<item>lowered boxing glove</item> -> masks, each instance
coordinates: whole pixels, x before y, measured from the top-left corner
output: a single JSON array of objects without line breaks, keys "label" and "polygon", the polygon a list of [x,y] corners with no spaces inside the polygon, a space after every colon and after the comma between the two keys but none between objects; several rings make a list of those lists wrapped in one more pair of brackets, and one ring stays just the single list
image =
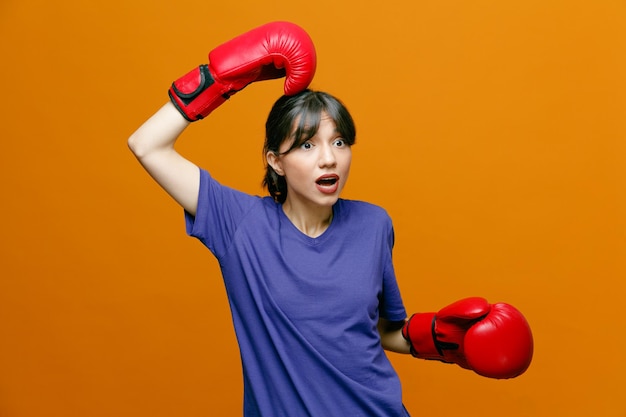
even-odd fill
[{"label": "lowered boxing glove", "polygon": [[293,95],[307,88],[313,78],[316,67],[316,54],[313,42],[309,36],[301,27],[289,22],[271,22],[245,33],[213,49],[209,54],[209,63],[201,65],[174,82],[168,91],[171,101],[188,121],[194,121],[204,118],[231,96],[253,82],[258,81],[286,77],[284,85],[284,95]]},{"label": "lowered boxing glove", "polygon": [[522,374],[531,363],[533,351],[533,339],[529,325],[521,313],[511,305],[505,303],[489,304],[484,298],[472,297],[457,301],[435,313],[415,313],[405,324],[402,330],[403,337],[409,342],[413,356],[424,359],[437,360],[448,363],[455,363],[464,368],[472,370],[482,376],[499,379],[512,378]]}]

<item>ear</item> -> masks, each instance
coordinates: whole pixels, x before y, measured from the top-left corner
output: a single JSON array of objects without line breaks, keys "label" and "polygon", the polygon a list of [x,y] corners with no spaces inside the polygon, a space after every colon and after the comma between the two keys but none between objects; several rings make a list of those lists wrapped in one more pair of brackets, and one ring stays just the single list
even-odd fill
[{"label": "ear", "polygon": [[284,172],[282,168],[282,162],[280,158],[276,153],[272,151],[268,151],[266,155],[266,159],[269,166],[271,166],[276,173],[281,176],[283,176]]}]

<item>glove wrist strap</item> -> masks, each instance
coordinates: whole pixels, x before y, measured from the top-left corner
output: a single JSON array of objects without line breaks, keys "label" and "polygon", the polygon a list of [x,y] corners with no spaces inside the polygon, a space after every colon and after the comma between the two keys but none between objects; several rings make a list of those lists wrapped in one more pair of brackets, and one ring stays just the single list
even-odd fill
[{"label": "glove wrist strap", "polygon": [[177,80],[173,82],[168,92],[171,101],[179,111],[187,120],[192,122],[204,118],[229,98],[225,87],[215,81],[209,70],[208,65],[204,64],[196,68]]},{"label": "glove wrist strap", "polygon": [[441,355],[438,350],[435,341],[434,327],[435,313],[419,313],[412,316],[407,323],[403,332],[405,339],[409,341],[411,346],[411,354],[415,357],[425,359],[441,359]]}]

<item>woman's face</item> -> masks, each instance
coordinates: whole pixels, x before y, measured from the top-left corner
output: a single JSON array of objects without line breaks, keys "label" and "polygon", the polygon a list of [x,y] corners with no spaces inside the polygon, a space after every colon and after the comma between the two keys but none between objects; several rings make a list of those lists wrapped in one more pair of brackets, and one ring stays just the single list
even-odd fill
[{"label": "woman's face", "polygon": [[293,142],[292,140],[285,141],[281,146],[279,156],[270,151],[267,155],[268,162],[277,173],[285,177],[287,184],[287,203],[292,205],[307,206],[332,207],[337,200],[348,178],[351,162],[351,148],[336,130],[335,122],[324,112],[320,121],[319,128],[315,135],[299,146],[284,154],[283,153],[289,150]]}]

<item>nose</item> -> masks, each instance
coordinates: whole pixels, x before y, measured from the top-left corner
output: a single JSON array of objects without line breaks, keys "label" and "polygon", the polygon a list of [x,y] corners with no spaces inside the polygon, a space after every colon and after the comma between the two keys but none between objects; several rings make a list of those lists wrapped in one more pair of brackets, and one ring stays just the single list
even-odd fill
[{"label": "nose", "polygon": [[320,150],[319,161],[319,166],[322,168],[335,167],[337,162],[335,152],[333,146],[329,144],[325,144],[327,145],[322,146]]}]

